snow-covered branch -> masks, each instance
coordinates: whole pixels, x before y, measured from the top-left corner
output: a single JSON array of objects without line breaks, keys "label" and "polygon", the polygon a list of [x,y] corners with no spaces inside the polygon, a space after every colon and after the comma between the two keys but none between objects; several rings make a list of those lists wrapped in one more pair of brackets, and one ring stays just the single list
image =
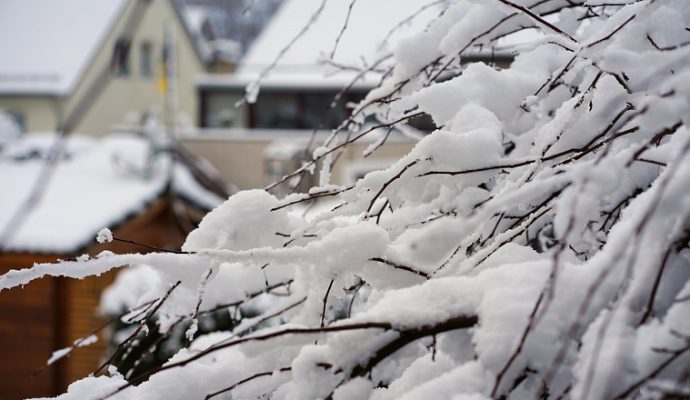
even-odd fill
[{"label": "snow-covered branch", "polygon": [[[690,31],[690,9],[684,0],[598,1],[555,0],[457,1],[434,2],[439,14],[424,30],[403,41],[376,68],[391,71],[387,79],[367,96],[306,164],[280,182],[332,166],[330,157],[378,129],[402,125],[415,116],[430,115],[438,128],[388,169],[371,172],[348,188],[328,184],[279,199],[262,190],[239,192],[206,216],[181,249],[184,254],[111,255],[12,272],[0,278],[1,289],[24,284],[43,275],[82,277],[125,264],[148,264],[157,278],[132,307],[159,299],[154,318],[161,333],[182,320],[191,325],[207,311],[228,310],[236,324],[224,332],[198,336],[163,365],[130,379],[115,372],[75,382],[61,399],[102,398],[216,398],[334,399],[503,398],[562,398],[595,399],[669,396],[690,391],[690,300],[690,129]],[[517,57],[507,69],[463,59],[485,50],[513,50]],[[304,218],[301,202],[332,200],[336,206]],[[519,46],[510,43],[511,36],[532,32]],[[363,123],[369,115],[381,121],[374,127]],[[338,26],[348,29],[348,16],[343,15]]]}]

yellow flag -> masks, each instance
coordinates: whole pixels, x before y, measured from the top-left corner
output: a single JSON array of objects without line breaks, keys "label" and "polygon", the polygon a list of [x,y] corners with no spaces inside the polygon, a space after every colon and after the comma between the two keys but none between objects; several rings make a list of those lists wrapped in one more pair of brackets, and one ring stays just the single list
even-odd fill
[{"label": "yellow flag", "polygon": [[166,94],[168,90],[167,67],[166,62],[163,62],[162,65],[161,72],[157,81],[157,88],[160,94],[164,95]]}]

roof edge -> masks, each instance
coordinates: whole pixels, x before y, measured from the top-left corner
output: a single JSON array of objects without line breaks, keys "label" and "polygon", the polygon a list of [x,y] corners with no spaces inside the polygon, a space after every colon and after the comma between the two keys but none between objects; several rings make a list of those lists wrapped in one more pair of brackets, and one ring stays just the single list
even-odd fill
[{"label": "roof edge", "polygon": [[194,52],[200,64],[205,68],[210,64],[210,61],[206,61],[203,57],[199,48],[196,44],[192,33],[189,27],[185,21],[181,10],[174,4],[173,0],[167,0],[168,5],[172,8],[174,13],[176,16],[179,23],[181,24],[186,37]]},{"label": "roof edge", "polygon": [[75,93],[83,81],[85,76],[90,69],[93,68],[94,62],[102,51],[107,51],[104,45],[114,32],[119,22],[125,14],[132,0],[125,0],[117,11],[117,15],[111,20],[105,30],[104,34],[101,36],[96,45],[87,57],[85,63],[78,68],[75,81],[61,94],[61,97],[68,97]]}]

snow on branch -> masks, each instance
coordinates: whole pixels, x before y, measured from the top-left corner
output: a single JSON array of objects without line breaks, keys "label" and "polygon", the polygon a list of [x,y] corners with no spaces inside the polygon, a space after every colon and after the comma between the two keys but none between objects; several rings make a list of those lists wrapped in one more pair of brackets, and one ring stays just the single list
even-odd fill
[{"label": "snow on branch", "polygon": [[[439,129],[420,139],[412,150],[387,169],[369,173],[348,188],[328,184],[279,199],[263,190],[241,191],[206,216],[178,253],[108,255],[13,271],[0,278],[0,289],[21,285],[45,275],[79,277],[98,274],[123,264],[147,264],[156,278],[131,307],[156,304],[137,314],[167,335],[183,323],[192,340],[165,363],[137,375],[115,372],[76,381],[60,399],[102,398],[143,399],[194,398],[356,399],[535,398],[553,399],[664,398],[690,393],[690,147],[690,30],[690,11],[685,0],[641,1],[520,0],[458,1],[434,2],[440,11],[424,30],[403,41],[376,68],[391,71],[301,168],[284,177],[280,183],[332,165],[340,151],[376,132],[403,125],[416,116],[429,115]],[[480,62],[463,62],[474,55],[501,49],[515,52],[514,62],[502,69]],[[199,317],[223,312],[234,324],[220,333],[202,334],[196,330]],[[301,203],[327,199],[339,206],[304,218]],[[350,30],[354,14],[340,16],[337,25]],[[381,121],[374,127],[363,123],[369,116]],[[518,45],[511,41],[517,35],[527,35]],[[126,352],[131,343],[124,343],[117,351]],[[152,334],[142,327],[137,336]]]}]

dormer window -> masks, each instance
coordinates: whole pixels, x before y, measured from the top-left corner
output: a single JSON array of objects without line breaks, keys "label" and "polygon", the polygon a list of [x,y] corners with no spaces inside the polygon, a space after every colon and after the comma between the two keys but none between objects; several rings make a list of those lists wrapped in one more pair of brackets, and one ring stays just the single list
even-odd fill
[{"label": "dormer window", "polygon": [[122,38],[117,40],[114,48],[112,61],[111,65],[113,73],[117,76],[122,76],[120,77],[128,76],[130,71],[129,64],[129,58],[130,42]]}]

